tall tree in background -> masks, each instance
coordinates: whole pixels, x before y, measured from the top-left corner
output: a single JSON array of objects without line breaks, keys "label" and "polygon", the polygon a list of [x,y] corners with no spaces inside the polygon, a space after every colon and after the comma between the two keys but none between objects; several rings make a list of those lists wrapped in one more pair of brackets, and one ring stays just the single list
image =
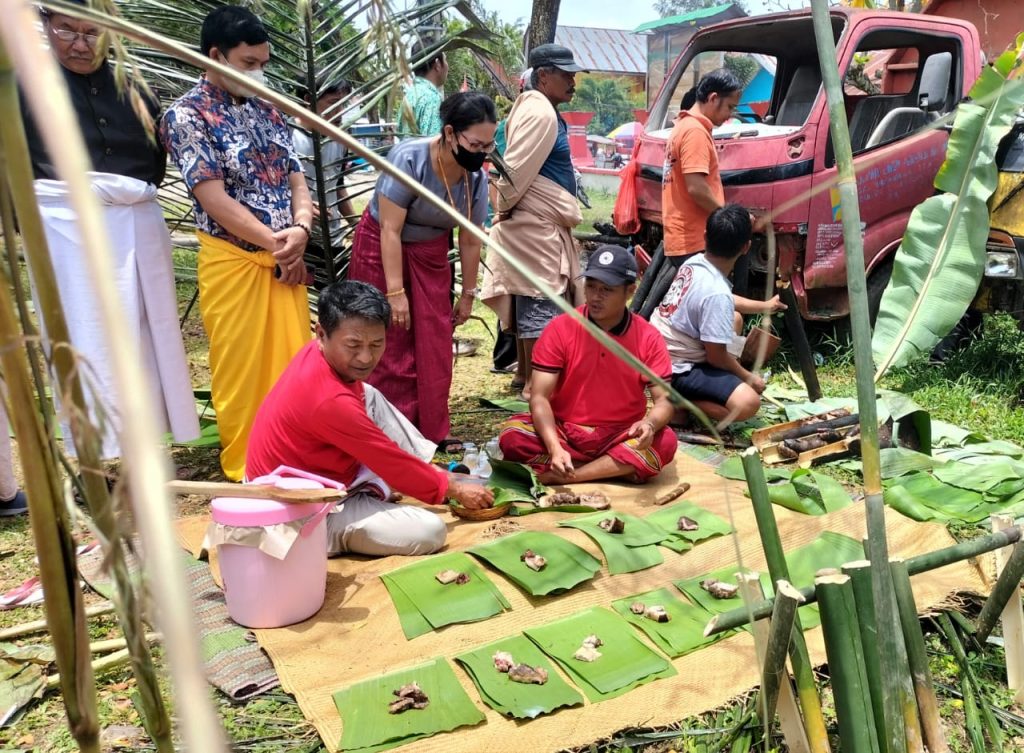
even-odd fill
[{"label": "tall tree in background", "polygon": [[655,11],[663,18],[679,15],[730,3],[749,13],[745,0],[656,0],[654,7]]},{"label": "tall tree in background", "polygon": [[560,0],[533,0],[531,20],[528,28],[527,45],[527,51],[542,44],[554,42],[555,33],[560,5]]}]

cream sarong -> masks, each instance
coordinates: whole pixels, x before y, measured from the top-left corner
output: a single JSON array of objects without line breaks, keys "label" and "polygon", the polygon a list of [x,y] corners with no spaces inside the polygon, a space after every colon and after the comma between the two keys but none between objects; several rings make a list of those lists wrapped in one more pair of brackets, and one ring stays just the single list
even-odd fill
[{"label": "cream sarong", "polygon": [[[134,178],[106,173],[90,173],[92,188],[104,207],[113,277],[129,332],[136,338],[153,395],[157,415],[178,442],[198,438],[199,426],[188,366],[179,326],[170,237],[157,199],[157,187]],[[65,182],[52,180],[36,180],[34,185],[72,346],[82,361],[80,369],[92,420],[99,420],[103,428],[102,458],[120,457],[118,396],[111,366],[112,352],[117,345],[106,338],[97,304],[97,293],[82,262],[83,255],[76,217]],[[74,455],[68,414],[60,409],[66,451]],[[52,346],[43,330],[48,356]]]},{"label": "cream sarong", "polygon": [[[582,289],[578,279],[580,274],[579,252],[571,230],[583,220],[575,197],[553,181],[539,174],[553,147],[557,136],[557,118],[554,108],[545,96],[535,90],[521,94],[509,114],[506,127],[508,146],[503,158],[510,171],[511,183],[503,178],[497,182],[498,200],[496,212],[510,216],[495,223],[491,232],[491,238],[527,267],[534,276],[575,305],[582,301]],[[486,260],[481,299],[496,311],[505,327],[512,321],[511,295],[543,297],[537,285],[494,253],[489,253]]]}]

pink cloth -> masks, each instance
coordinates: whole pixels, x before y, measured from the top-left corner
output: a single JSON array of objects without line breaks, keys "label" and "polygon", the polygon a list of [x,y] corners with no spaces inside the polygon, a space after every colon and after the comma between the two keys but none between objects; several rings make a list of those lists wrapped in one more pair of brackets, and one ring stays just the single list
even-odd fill
[{"label": "pink cloth", "polygon": [[[412,325],[409,330],[393,325],[388,327],[385,353],[368,381],[414,424],[426,438],[436,443],[446,438],[450,430],[448,402],[452,378],[452,331],[451,272],[448,261],[449,235],[446,231],[430,241],[402,243],[403,280],[410,308]],[[381,256],[380,225],[366,210],[356,230],[348,278],[372,284],[383,292],[387,292]]]}]

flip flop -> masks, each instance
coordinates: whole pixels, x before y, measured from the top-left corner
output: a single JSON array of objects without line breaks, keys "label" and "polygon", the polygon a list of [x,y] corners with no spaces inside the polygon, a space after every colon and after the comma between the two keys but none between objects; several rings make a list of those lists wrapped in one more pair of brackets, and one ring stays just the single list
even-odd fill
[{"label": "flip flop", "polygon": [[455,438],[447,438],[437,443],[436,453],[456,454],[464,451],[464,446],[462,440]]}]

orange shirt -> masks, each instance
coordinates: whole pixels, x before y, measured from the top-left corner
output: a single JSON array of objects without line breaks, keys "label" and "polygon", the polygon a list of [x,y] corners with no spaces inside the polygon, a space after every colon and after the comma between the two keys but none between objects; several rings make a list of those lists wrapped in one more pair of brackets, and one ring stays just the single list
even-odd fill
[{"label": "orange shirt", "polygon": [[687,190],[684,175],[690,173],[706,175],[713,194],[720,204],[724,204],[724,194],[712,132],[713,125],[705,116],[693,111],[681,111],[668,140],[663,174],[662,207],[664,234],[664,251],[666,256],[689,255],[703,250],[705,246],[704,233],[709,213],[697,205]]}]

